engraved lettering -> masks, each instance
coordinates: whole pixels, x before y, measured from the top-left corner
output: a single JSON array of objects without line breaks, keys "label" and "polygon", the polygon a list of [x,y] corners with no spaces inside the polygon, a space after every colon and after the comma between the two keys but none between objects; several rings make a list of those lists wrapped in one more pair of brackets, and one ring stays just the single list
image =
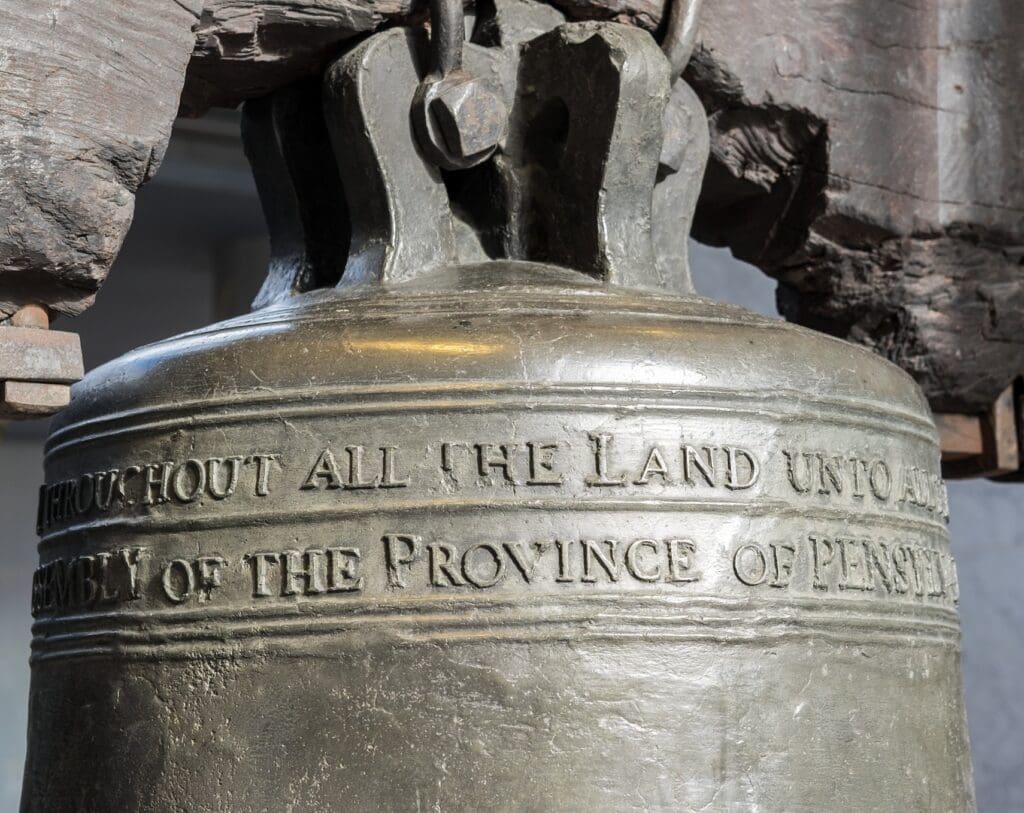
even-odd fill
[{"label": "engraved lettering", "polygon": [[268,552],[258,552],[244,556],[244,561],[248,562],[251,568],[253,583],[253,597],[267,597],[273,595],[268,583],[269,569],[270,564],[277,564],[279,554]]},{"label": "engraved lettering", "polygon": [[863,540],[864,554],[871,577],[869,581],[874,585],[874,575],[878,574],[887,593],[892,593],[894,589],[893,569],[892,565],[893,561],[885,543]]},{"label": "engraved lettering", "polygon": [[[489,588],[501,581],[505,573],[505,561],[500,549],[491,543],[478,543],[468,548],[462,557],[462,574],[468,582],[478,588]],[[479,552],[486,552],[487,556],[482,557],[475,555]]]},{"label": "engraved lettering", "polygon": [[282,579],[281,596],[316,594],[326,592],[326,551],[314,548],[303,551],[292,549],[282,551],[279,558],[281,563]]},{"label": "engraved lettering", "polygon": [[726,452],[727,468],[727,474],[726,487],[731,490],[744,490],[753,486],[758,479],[760,472],[759,465],[755,456],[747,449],[726,446],[722,448]]},{"label": "engraved lettering", "polygon": [[455,467],[454,458],[454,450],[457,448],[465,448],[467,444],[458,443],[445,442],[441,444],[441,469],[446,474],[453,484],[458,485],[458,478]]},{"label": "engraved lettering", "polygon": [[95,561],[93,557],[88,555],[76,557],[72,562],[70,569],[69,586],[74,589],[74,601],[79,606],[88,606],[96,600],[99,594],[99,585],[95,575]]},{"label": "engraved lettering", "polygon": [[[263,552],[247,555],[243,560],[249,564],[253,581],[253,596],[262,598],[272,596],[288,597],[295,596],[315,596],[330,593],[356,592],[363,589],[364,580],[360,572],[361,554],[359,548],[347,547],[328,547],[330,548],[287,549],[279,553]],[[270,587],[270,565],[280,566],[279,586],[275,590]]]},{"label": "engraved lettering", "polygon": [[572,575],[571,562],[571,549],[565,541],[559,540],[555,540],[555,544],[558,554],[558,569],[556,579],[557,582],[565,583],[575,581]]},{"label": "engraved lettering", "polygon": [[121,560],[125,567],[128,576],[127,599],[137,599],[141,596],[140,565],[145,553],[144,549],[140,548],[125,548],[118,551]]},{"label": "engraved lettering", "polygon": [[887,501],[891,493],[892,479],[890,470],[887,464],[882,460],[876,460],[871,463],[869,470],[869,485],[872,493],[875,498],[881,501]]},{"label": "engraved lettering", "polygon": [[526,553],[519,542],[507,542],[503,545],[510,559],[521,573],[526,583],[531,583],[540,560],[550,547],[550,542],[533,542],[535,552],[531,560],[527,561]]},{"label": "engraved lettering", "polygon": [[841,494],[843,490],[842,461],[840,457],[829,457],[820,454],[816,455],[818,461],[819,481],[818,494],[827,495],[832,493]]},{"label": "engraved lettering", "polygon": [[354,592],[361,591],[364,586],[364,580],[360,572],[361,554],[359,549],[351,547],[332,547],[327,549],[328,565],[328,592],[332,593],[341,592]]},{"label": "engraved lettering", "polygon": [[667,541],[668,581],[675,583],[684,583],[695,582],[700,579],[700,574],[691,572],[694,557],[696,553],[696,545],[691,539],[671,539]]},{"label": "engraved lettering", "polygon": [[177,500],[186,503],[191,503],[198,499],[206,487],[206,468],[202,460],[192,458],[186,461],[175,469],[172,479],[172,492]]},{"label": "engraved lettering", "polygon": [[585,484],[589,486],[620,486],[625,485],[625,478],[621,475],[617,478],[611,478],[608,473],[612,439],[611,435],[603,433],[592,433],[588,436],[593,449],[595,473],[585,476]]},{"label": "engraved lettering", "polygon": [[450,585],[461,586],[465,583],[459,574],[456,565],[458,555],[455,546],[445,543],[434,543],[428,546],[428,556],[430,572],[430,580],[432,585],[437,587]]},{"label": "engraved lettering", "polygon": [[139,598],[139,567],[145,551],[140,548],[127,548],[112,552],[100,552],[67,559],[59,558],[38,567],[32,577],[32,611],[34,615],[46,611],[60,612],[71,609],[80,609]]},{"label": "engraved lettering", "polygon": [[914,591],[917,596],[923,597],[926,589],[925,574],[920,563],[920,551],[914,547],[908,546],[904,546],[911,571],[914,577]]},{"label": "engraved lettering", "polygon": [[902,546],[894,546],[891,551],[891,556],[893,576],[893,588],[895,592],[902,594],[909,592],[912,588],[911,572],[908,569],[907,550]]},{"label": "engraved lettering", "polygon": [[117,481],[117,496],[127,507],[132,505],[136,502],[127,496],[127,481],[142,473],[143,468],[139,466],[131,465],[126,467],[120,475]]},{"label": "engraved lettering", "polygon": [[[656,582],[662,580],[662,570],[658,561],[659,547],[657,541],[650,539],[637,539],[630,543],[626,549],[624,558],[627,570],[635,579],[646,582]],[[651,551],[654,556],[646,556],[646,566],[640,560],[640,554],[645,548]]]},{"label": "engraved lettering", "polygon": [[94,557],[99,566],[99,594],[98,599],[99,603],[106,604],[115,603],[120,597],[120,591],[114,583],[111,572],[112,568],[111,562],[112,554],[105,552],[96,553]]},{"label": "engraved lettering", "polygon": [[867,463],[859,458],[854,457],[848,460],[851,464],[852,482],[852,487],[851,496],[857,499],[863,499],[865,495],[863,488],[863,481],[862,477],[865,477],[867,473]]},{"label": "engraved lettering", "polygon": [[650,483],[652,477],[656,476],[661,478],[663,483],[669,483],[669,471],[663,455],[660,449],[656,446],[652,446],[647,455],[646,461],[638,477],[633,481],[635,485],[645,485]]},{"label": "engraved lettering", "polygon": [[813,588],[820,590],[828,590],[829,586],[823,571],[833,560],[835,556],[835,548],[829,540],[812,536],[808,538],[812,544],[813,564]]},{"label": "engraved lettering", "polygon": [[161,578],[161,582],[165,596],[173,603],[180,604],[187,600],[194,591],[196,586],[192,563],[185,559],[172,559],[164,568]]},{"label": "engraved lettering", "polygon": [[606,573],[609,580],[616,583],[619,579],[619,567],[615,559],[617,540],[605,540],[608,550],[607,555],[602,551],[598,543],[592,540],[582,540],[583,574],[581,578],[581,582],[592,583],[597,582],[598,578],[593,569],[593,563],[596,561]]},{"label": "engraved lettering", "polygon": [[393,446],[381,446],[380,449],[382,453],[382,473],[379,485],[380,488],[399,488],[406,487],[410,484],[408,478],[402,478],[396,475],[396,463],[397,449]]},{"label": "engraved lettering", "polygon": [[74,505],[77,497],[78,489],[78,480],[68,480],[63,495],[63,509],[62,513],[65,518],[70,518],[75,516],[75,512]]},{"label": "engraved lettering", "polygon": [[174,465],[174,463],[169,461],[159,464],[151,464],[144,467],[144,481],[142,499],[143,505],[152,505],[169,501],[170,480]]},{"label": "engraved lettering", "polygon": [[790,583],[797,552],[796,546],[781,543],[770,543],[774,571],[770,586],[777,588],[787,588]]},{"label": "engraved lettering", "polygon": [[270,475],[272,470],[272,466],[276,464],[280,467],[280,454],[253,454],[246,457],[245,462],[247,466],[255,461],[257,467],[256,476],[256,482],[253,495],[263,497],[269,495],[270,481]]},{"label": "engraved lettering", "polygon": [[888,595],[913,595],[920,599],[944,599],[956,603],[957,599],[950,586],[955,577],[955,564],[949,556],[921,545],[861,539],[828,539],[811,536],[814,576],[813,587],[822,590],[857,591]]},{"label": "engraved lettering", "polygon": [[752,544],[745,544],[738,547],[733,557],[733,570],[738,579],[744,584],[750,586],[756,586],[765,582],[768,576],[769,570],[768,561],[764,553],[759,546]]},{"label": "engraved lettering", "polygon": [[323,485],[328,489],[338,489],[342,487],[343,481],[334,456],[330,449],[324,449],[319,455],[310,472],[299,488],[304,490],[320,489]]},{"label": "engraved lettering", "polygon": [[716,448],[702,445],[701,449],[704,453],[703,459],[697,449],[689,444],[685,444],[681,447],[683,454],[683,470],[685,482],[691,486],[696,486],[695,471],[700,475],[708,486],[714,487],[717,483],[716,476],[716,466],[713,453]]},{"label": "engraved lettering", "polygon": [[496,446],[498,453],[494,451],[495,445],[488,443],[476,443],[475,447],[477,454],[479,475],[487,480],[492,470],[496,469],[500,471],[505,481],[514,485],[518,484],[512,470],[511,454],[518,447],[514,444],[501,444]]},{"label": "engraved lettering", "polygon": [[[786,450],[782,450],[787,462],[787,472],[790,484],[795,491],[799,493],[809,493],[811,486],[811,473],[809,459],[809,455],[791,452]],[[798,461],[803,458],[803,476],[800,475]]]},{"label": "engraved lettering", "polygon": [[563,476],[555,470],[554,454],[559,448],[559,443],[546,443],[530,441],[526,444],[528,450],[529,478],[526,484],[531,486],[560,485],[563,481]]},{"label": "engraved lettering", "polygon": [[413,563],[422,557],[422,548],[420,536],[408,534],[386,534],[383,538],[387,576],[387,587],[392,588],[402,588],[406,586],[402,568],[408,569]]},{"label": "engraved lettering", "polygon": [[54,602],[57,606],[64,607],[74,606],[72,600],[73,593],[72,588],[72,582],[70,577],[68,564],[63,560],[58,561],[52,571],[51,584],[51,588]]},{"label": "engraved lettering", "polygon": [[360,445],[345,446],[349,461],[349,472],[345,487],[349,489],[370,489],[377,488],[380,482],[379,477],[365,478],[363,472],[363,458],[365,451],[364,447]]},{"label": "engraved lettering", "polygon": [[[95,505],[102,511],[106,511],[110,509],[113,501],[117,479],[118,471],[110,471],[108,472],[100,472],[95,475],[96,487]],[[104,477],[107,479],[107,490],[105,495],[103,494],[102,485]]]},{"label": "engraved lettering", "polygon": [[901,491],[900,502],[909,502],[916,505],[920,505],[920,499],[918,495],[918,485],[916,481],[916,470],[910,466],[902,470],[902,487]]},{"label": "engraved lettering", "polygon": [[196,582],[200,601],[209,601],[214,590],[222,585],[222,572],[226,560],[220,556],[200,556],[195,560]]},{"label": "engraved lettering", "polygon": [[[207,470],[208,490],[211,497],[217,500],[221,500],[229,497],[235,493],[238,485],[240,468],[243,460],[243,456],[233,456],[225,458],[211,458],[206,461]],[[218,483],[220,475],[219,470],[226,462],[228,471],[222,488]]]},{"label": "engraved lettering", "polygon": [[874,590],[874,585],[871,573],[867,566],[864,548],[854,540],[837,539],[835,543],[840,555],[840,579],[838,585],[839,590],[854,590],[867,591]]},{"label": "engraved lettering", "polygon": [[748,543],[738,546],[733,557],[733,570],[739,581],[748,586],[758,586],[766,583],[769,587],[786,589],[792,580],[797,551],[795,546],[783,543],[768,543],[768,552],[758,544]]}]

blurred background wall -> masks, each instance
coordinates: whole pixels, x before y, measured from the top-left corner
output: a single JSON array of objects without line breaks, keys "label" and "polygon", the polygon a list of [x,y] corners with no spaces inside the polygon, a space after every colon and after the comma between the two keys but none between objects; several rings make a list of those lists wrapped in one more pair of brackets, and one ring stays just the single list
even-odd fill
[{"label": "blurred background wall", "polygon": [[[79,319],[57,321],[56,329],[73,329],[81,334],[87,370],[138,345],[247,311],[261,280],[268,252],[262,214],[238,137],[238,121],[231,113],[179,123],[160,174],[138,196],[134,226],[96,305]],[[1024,486],[977,481],[950,484],[952,542],[960,573],[965,684],[979,805],[982,813],[1024,813],[1024,604],[1020,587],[1024,566]],[[0,575],[0,691],[5,719],[0,730],[0,810],[16,810],[19,801],[27,716],[30,584],[36,561],[34,524],[46,421],[0,424],[0,514],[3,518],[5,555]],[[775,316],[774,282],[724,252],[693,244],[691,256],[695,283],[700,293]]]}]

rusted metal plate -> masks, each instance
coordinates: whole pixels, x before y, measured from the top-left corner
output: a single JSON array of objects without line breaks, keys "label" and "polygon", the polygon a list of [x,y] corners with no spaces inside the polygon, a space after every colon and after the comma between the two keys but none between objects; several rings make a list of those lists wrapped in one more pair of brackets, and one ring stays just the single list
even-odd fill
[{"label": "rusted metal plate", "polygon": [[50,415],[67,406],[70,400],[70,385],[17,381],[0,382],[0,392],[2,396],[0,403],[0,418],[29,418]]},{"label": "rusted metal plate", "polygon": [[1,327],[0,332],[0,380],[14,380],[69,384],[81,379],[84,373],[80,341],[77,334],[60,331],[52,331],[26,327]]}]

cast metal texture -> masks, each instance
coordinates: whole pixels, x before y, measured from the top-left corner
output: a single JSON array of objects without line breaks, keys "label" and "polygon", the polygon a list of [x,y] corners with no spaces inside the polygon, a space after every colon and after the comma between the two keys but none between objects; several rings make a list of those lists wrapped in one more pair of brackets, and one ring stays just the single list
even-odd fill
[{"label": "cast metal texture", "polygon": [[[920,391],[904,372],[864,350],[791,325],[660,288],[650,214],[663,143],[653,137],[670,98],[670,65],[648,34],[613,24],[557,24],[498,59],[489,77],[512,111],[507,142],[489,162],[453,178],[417,155],[407,111],[425,71],[422,39],[397,28],[371,37],[331,66],[325,78],[325,118],[352,219],[350,258],[337,286],[306,291],[284,272],[268,308],[136,351],[89,374],[50,435],[40,505],[40,566],[33,583],[34,635],[24,811],[500,810],[949,811],[974,807],[959,667],[958,594],[935,429]],[[301,219],[278,218],[301,243]]]}]

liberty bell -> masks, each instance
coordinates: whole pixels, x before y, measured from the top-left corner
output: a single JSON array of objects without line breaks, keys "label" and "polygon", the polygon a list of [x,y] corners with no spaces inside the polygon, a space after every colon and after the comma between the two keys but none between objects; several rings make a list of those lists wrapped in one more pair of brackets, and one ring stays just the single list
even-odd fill
[{"label": "liberty bell", "polygon": [[351,46],[317,79],[248,104],[242,125],[271,233],[272,263],[253,313],[139,349],[88,374],[51,431],[39,506],[40,564],[32,585],[34,628],[29,739],[23,811],[866,811],[964,811],[974,806],[959,664],[958,594],[935,429],[922,393],[905,373],[862,348],[693,294],[685,245],[708,150],[707,119],[693,90],[677,76],[692,47],[692,19],[678,11],[664,52],[647,32],[609,22],[566,22],[548,6],[525,18],[504,0],[478,12],[467,42],[461,3],[433,0],[431,32],[393,27]]}]

